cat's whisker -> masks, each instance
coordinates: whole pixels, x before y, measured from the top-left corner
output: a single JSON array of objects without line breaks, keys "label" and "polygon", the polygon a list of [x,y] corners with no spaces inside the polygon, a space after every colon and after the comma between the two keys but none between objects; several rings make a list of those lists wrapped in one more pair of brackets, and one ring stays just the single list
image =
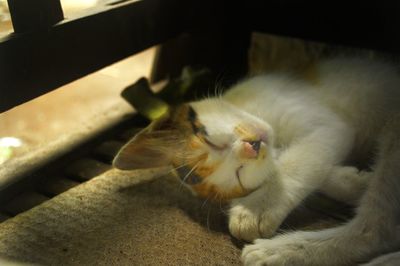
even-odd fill
[{"label": "cat's whisker", "polygon": [[208,87],[205,94],[203,95],[203,99],[207,99],[210,98],[210,94],[209,87]]},{"label": "cat's whisker", "polygon": [[190,164],[190,162],[189,162],[187,163],[186,163],[171,169],[170,172],[177,170]]},{"label": "cat's whisker", "polygon": [[223,203],[222,205],[222,200],[220,197],[219,206],[220,210],[223,214],[228,215],[228,212],[224,210],[223,205],[222,207]]},{"label": "cat's whisker", "polygon": [[222,83],[223,78],[223,74],[221,74],[215,78],[214,93],[214,97],[219,98],[221,98],[222,94],[222,90],[223,86],[221,85]]},{"label": "cat's whisker", "polygon": [[220,192],[217,191],[213,196],[213,197],[212,201],[215,202],[219,201],[218,202],[220,203],[218,204],[220,209],[222,213],[226,214],[226,213],[222,208],[222,200],[224,195]]},{"label": "cat's whisker", "polygon": [[210,197],[211,196],[207,197],[203,203],[202,202],[201,208],[205,208],[204,207],[210,198]]},{"label": "cat's whisker", "polygon": [[161,178],[169,175],[175,171],[186,166],[190,164],[191,163],[185,163],[187,164],[183,164],[179,166],[171,168],[171,169],[164,174],[159,177]]},{"label": "cat's whisker", "polygon": [[192,168],[185,176],[181,181],[181,184],[179,188],[180,190],[183,186],[184,185],[185,185],[187,179],[196,168],[197,170],[198,164],[199,166],[200,161],[196,163]]},{"label": "cat's whisker", "polygon": [[210,91],[211,90],[210,87],[208,87],[207,90],[207,94],[203,94],[203,95],[202,99],[205,100],[209,99],[214,98],[213,92],[212,94]]},{"label": "cat's whisker", "polygon": [[218,77],[217,76],[215,80],[214,91],[215,95],[218,95],[215,93],[217,93],[220,81],[219,83]]},{"label": "cat's whisker", "polygon": [[214,96],[218,95],[217,94],[218,88],[216,84],[214,87]]},{"label": "cat's whisker", "polygon": [[221,84],[220,83],[216,83],[214,91],[214,96],[221,99],[222,95],[223,88]]},{"label": "cat's whisker", "polygon": [[183,164],[177,167],[174,167],[170,169],[170,170],[165,173],[165,175],[160,176],[163,177],[164,177],[169,175],[175,171],[186,166],[190,164],[191,163],[185,163],[187,164]]},{"label": "cat's whisker", "polygon": [[219,97],[217,98],[222,99],[223,95],[224,87],[223,86],[219,86],[218,90],[217,88],[216,97]]},{"label": "cat's whisker", "polygon": [[210,215],[211,206],[210,206],[207,213],[206,226],[207,224],[207,230],[210,231],[210,225],[209,221]]}]

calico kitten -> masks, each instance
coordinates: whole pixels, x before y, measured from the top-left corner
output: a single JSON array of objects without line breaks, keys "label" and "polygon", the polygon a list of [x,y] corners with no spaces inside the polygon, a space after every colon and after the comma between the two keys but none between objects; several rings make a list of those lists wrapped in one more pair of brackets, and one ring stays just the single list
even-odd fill
[{"label": "calico kitten", "polygon": [[[196,194],[216,200],[230,202],[229,221],[230,232],[236,237],[248,241],[258,240],[244,248],[242,258],[246,265],[345,265],[367,260],[381,253],[395,250],[400,243],[397,225],[399,217],[400,194],[400,78],[395,67],[382,62],[356,58],[337,58],[324,61],[316,65],[306,73],[307,79],[286,74],[271,74],[249,78],[236,85],[222,96],[185,104],[170,111],[168,115],[154,122],[123,147],[114,161],[114,166],[121,169],[130,169],[154,167],[172,164],[180,171],[184,183]],[[333,198],[359,206],[355,218],[342,226],[315,232],[295,232],[277,236],[270,239],[257,239],[271,237],[285,218],[303,199],[318,189]],[[344,164],[373,157],[369,171],[360,171],[355,167]]]}]

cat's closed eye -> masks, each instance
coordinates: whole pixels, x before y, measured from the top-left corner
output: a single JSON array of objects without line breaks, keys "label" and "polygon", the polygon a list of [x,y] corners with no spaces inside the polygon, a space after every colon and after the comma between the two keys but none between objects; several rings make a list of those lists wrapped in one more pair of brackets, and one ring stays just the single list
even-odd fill
[{"label": "cat's closed eye", "polygon": [[193,132],[200,140],[206,144],[211,148],[215,150],[220,151],[227,149],[229,146],[226,141],[226,137],[222,135],[222,138],[217,136],[217,137],[213,136],[213,140],[212,138],[209,134],[207,130],[205,125],[202,124],[199,120],[197,116],[197,114],[191,106],[188,111],[188,120],[192,128]]},{"label": "cat's closed eye", "polygon": [[216,150],[220,150],[219,151],[227,149],[230,146],[227,144],[220,144],[218,145],[209,140],[207,137],[203,137],[204,142],[212,148]]}]

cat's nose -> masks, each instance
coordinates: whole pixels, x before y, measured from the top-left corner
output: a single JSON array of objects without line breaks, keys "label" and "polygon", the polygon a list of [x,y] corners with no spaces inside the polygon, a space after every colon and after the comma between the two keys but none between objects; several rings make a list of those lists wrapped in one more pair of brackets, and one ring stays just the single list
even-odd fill
[{"label": "cat's nose", "polygon": [[250,159],[254,159],[258,157],[261,145],[261,140],[258,140],[254,141],[243,141],[243,146],[242,155],[246,158]]}]

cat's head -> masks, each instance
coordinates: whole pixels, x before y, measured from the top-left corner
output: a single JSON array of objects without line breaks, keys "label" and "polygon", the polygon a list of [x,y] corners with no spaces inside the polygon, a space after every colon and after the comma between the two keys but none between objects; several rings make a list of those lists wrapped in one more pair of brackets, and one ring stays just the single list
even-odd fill
[{"label": "cat's head", "polygon": [[113,165],[118,169],[129,170],[173,165],[184,183],[198,196],[220,201],[226,201],[233,198],[244,196],[259,187],[275,170],[273,156],[272,131],[270,126],[262,120],[241,110],[218,98],[213,98],[172,108],[165,116],[151,123],[148,127],[138,134],[123,147],[114,159]]}]

